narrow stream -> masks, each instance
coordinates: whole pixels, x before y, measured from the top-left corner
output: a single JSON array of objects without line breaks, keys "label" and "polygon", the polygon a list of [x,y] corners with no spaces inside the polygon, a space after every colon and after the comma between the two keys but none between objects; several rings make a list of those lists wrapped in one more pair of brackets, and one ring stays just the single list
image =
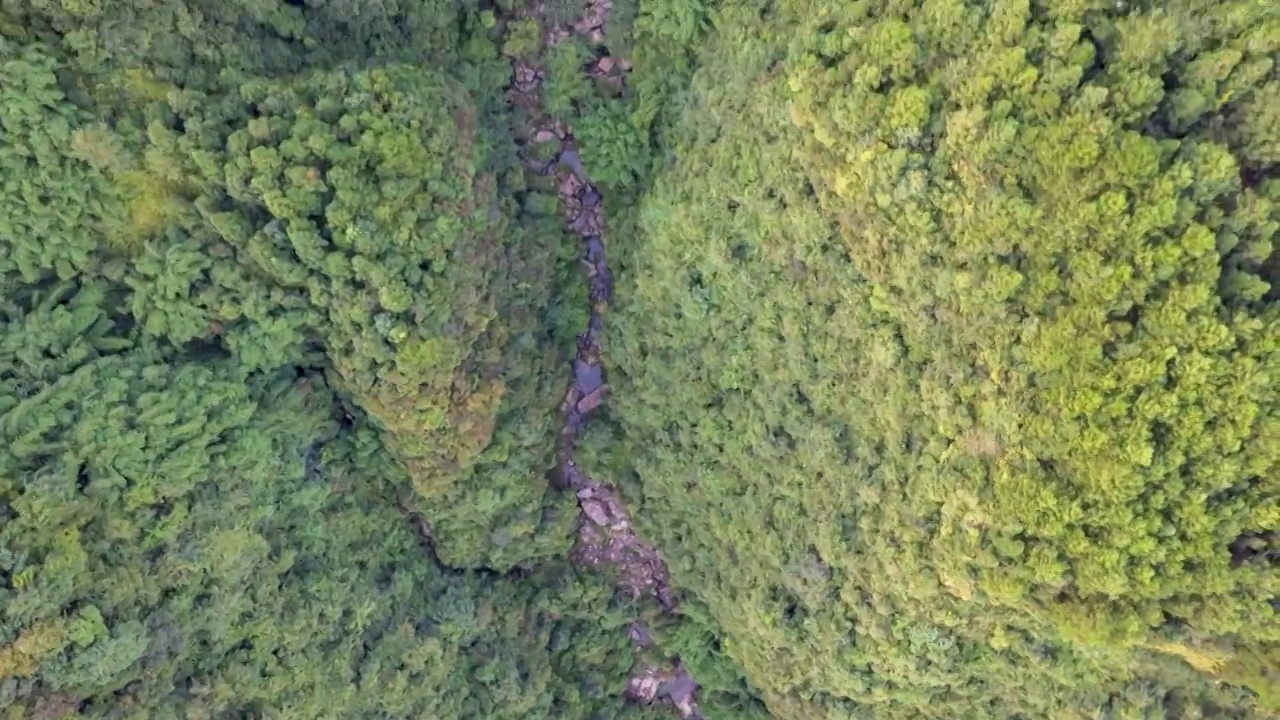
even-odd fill
[{"label": "narrow stream", "polygon": [[[575,460],[575,447],[589,417],[603,402],[608,391],[603,362],[604,315],[613,296],[613,277],[606,258],[604,198],[585,170],[569,127],[561,120],[541,111],[540,91],[543,74],[540,59],[513,61],[514,80],[508,94],[513,105],[531,110],[537,120],[527,146],[555,142],[559,147],[551,163],[527,157],[527,166],[541,176],[555,175],[566,228],[581,239],[583,263],[589,287],[590,311],[586,329],[577,337],[577,347],[561,409],[563,422],[556,454],[555,480],[559,486],[576,495],[580,513],[578,534],[571,558],[580,566],[611,571],[618,577],[619,589],[635,599],[650,598],[666,613],[674,613],[676,602],[669,584],[667,568],[656,549],[636,535],[620,493],[611,485],[591,477]],[[657,702],[670,703],[685,720],[702,720],[695,699],[697,685],[675,658],[661,667],[636,667],[624,693],[629,700],[646,704]],[[576,34],[584,35],[595,44],[601,44],[611,0],[588,0],[582,16],[571,24],[552,25],[542,13],[542,4],[535,1],[516,13],[516,19],[537,19],[544,31],[544,50]],[[643,648],[651,644],[647,630],[636,620],[628,630],[630,641]]]}]

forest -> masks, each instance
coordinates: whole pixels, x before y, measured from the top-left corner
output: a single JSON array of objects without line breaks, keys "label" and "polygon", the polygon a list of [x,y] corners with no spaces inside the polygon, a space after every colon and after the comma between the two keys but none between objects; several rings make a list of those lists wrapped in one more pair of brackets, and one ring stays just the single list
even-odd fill
[{"label": "forest", "polygon": [[1280,717],[1280,3],[1239,0],[0,0],[0,720],[472,720],[1266,720]]}]

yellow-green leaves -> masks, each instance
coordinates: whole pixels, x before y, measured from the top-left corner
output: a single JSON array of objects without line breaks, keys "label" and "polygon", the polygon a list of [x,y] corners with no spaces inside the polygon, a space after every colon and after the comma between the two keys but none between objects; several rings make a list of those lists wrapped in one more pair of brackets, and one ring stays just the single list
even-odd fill
[{"label": "yellow-green leaves", "polygon": [[[642,207],[631,292],[626,292],[617,407],[630,432],[649,513],[639,516],[665,543],[679,579],[705,600],[771,708],[794,717],[847,717],[850,704],[875,717],[1035,715],[1101,712],[1100,687],[1123,685],[1145,655],[1135,647],[1157,636],[1176,636],[1228,652],[1275,654],[1274,572],[1232,559],[1235,538],[1274,530],[1256,512],[1276,490],[1277,446],[1264,438],[1274,424],[1277,323],[1266,269],[1276,220],[1270,183],[1249,169],[1251,143],[1230,135],[1230,103],[1207,102],[1185,120],[1167,99],[1169,90],[1193,86],[1205,98],[1252,53],[1240,16],[1267,27],[1274,18],[1248,2],[1220,10],[1183,2],[1149,10],[1088,3],[1011,1],[979,7],[957,3],[779,3],[769,24],[726,12],[719,42],[705,52],[690,140]],[[833,543],[842,549],[826,557],[837,577],[822,600],[771,594],[804,547]],[[779,70],[734,83],[735,46],[786,36]],[[875,627],[879,615],[919,628],[955,627],[937,644],[840,627]],[[1014,697],[998,690],[1012,676],[1043,689]],[[828,648],[844,643],[866,662],[831,662]],[[768,248],[726,263],[736,245]],[[756,194],[778,199],[784,210],[747,201]],[[1260,97],[1259,78],[1244,94]]]}]

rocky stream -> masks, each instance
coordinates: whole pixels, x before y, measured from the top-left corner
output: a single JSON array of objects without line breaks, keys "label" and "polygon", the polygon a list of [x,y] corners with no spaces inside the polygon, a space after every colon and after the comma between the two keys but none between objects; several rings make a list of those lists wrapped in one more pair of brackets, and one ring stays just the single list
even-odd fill
[{"label": "rocky stream", "polygon": [[[654,602],[662,614],[674,617],[678,602],[669,584],[667,568],[656,548],[637,535],[620,492],[612,484],[593,477],[576,462],[576,444],[591,415],[604,401],[609,390],[604,365],[604,315],[613,296],[613,277],[606,257],[604,197],[587,173],[568,123],[545,112],[540,92],[545,74],[541,62],[547,50],[577,34],[601,48],[611,0],[587,0],[582,14],[574,21],[556,22],[544,3],[558,0],[536,0],[503,16],[508,23],[533,20],[544,30],[539,54],[514,60],[512,81],[506,92],[509,102],[529,120],[517,134],[525,167],[534,175],[554,181],[566,230],[579,238],[590,303],[587,325],[579,335],[560,409],[562,418],[551,478],[552,485],[575,496],[579,512],[575,541],[570,558],[578,567],[615,576],[619,591],[640,602]],[[638,659],[625,686],[617,690],[627,701],[646,705],[664,704],[673,708],[683,720],[703,720],[695,698],[699,687],[676,656],[655,665]],[[436,552],[434,534],[428,523],[403,498],[400,505],[431,559],[443,572],[462,572],[444,565]],[[596,59],[585,72],[620,89],[624,84],[628,61],[605,55]],[[636,617],[627,628],[628,640],[647,657],[662,656],[646,626]]]},{"label": "rocky stream", "polygon": [[[613,278],[606,256],[603,196],[584,168],[570,128],[563,120],[542,112],[540,90],[544,75],[540,57],[513,61],[513,81],[508,93],[512,105],[526,110],[535,120],[525,142],[527,167],[537,175],[556,177],[561,210],[568,230],[580,238],[583,264],[589,288],[590,311],[586,328],[579,335],[566,392],[561,405],[563,423],[556,455],[555,484],[576,495],[580,516],[572,558],[580,567],[604,569],[618,577],[619,589],[635,599],[650,598],[666,613],[673,613],[677,604],[669,584],[666,566],[656,549],[637,535],[618,489],[588,474],[575,460],[575,445],[592,412],[602,404],[608,391],[603,360],[604,315],[613,296]],[[648,704],[658,702],[670,704],[686,720],[702,719],[695,700],[697,686],[676,657],[659,667],[635,667],[624,693],[628,700]],[[580,17],[568,23],[554,23],[541,2],[533,2],[517,12],[516,19],[535,19],[543,29],[543,52],[577,33],[598,47],[603,41],[611,0],[588,0]],[[589,72],[623,83],[627,63],[606,56],[596,60]],[[650,635],[638,619],[628,628],[629,640],[641,648],[651,645]],[[551,143],[559,147],[550,161],[539,159],[534,147]]]}]

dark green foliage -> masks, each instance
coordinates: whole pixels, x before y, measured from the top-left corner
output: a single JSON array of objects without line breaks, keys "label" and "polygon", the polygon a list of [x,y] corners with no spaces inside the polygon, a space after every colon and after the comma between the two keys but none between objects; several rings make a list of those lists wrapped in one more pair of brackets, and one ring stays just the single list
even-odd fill
[{"label": "dark green foliage", "polygon": [[[341,717],[612,718],[630,712],[619,696],[632,659],[623,630],[629,609],[613,606],[608,585],[575,575],[564,559],[572,516],[564,498],[546,493],[563,352],[578,324],[555,300],[576,268],[555,216],[527,214],[513,194],[522,183],[500,99],[505,70],[490,40],[455,51],[453,15],[423,3],[383,8],[414,36],[397,40],[371,30],[380,15],[364,4],[331,5],[300,25],[291,4],[147,4],[149,23],[139,23],[132,4],[6,3],[0,49],[0,158],[5,168],[0,204],[0,703],[2,717]],[[458,73],[407,66],[325,69],[345,52],[407,51],[426,40]],[[436,547],[425,549],[403,505],[429,519]],[[203,21],[169,28],[168,18]]]},{"label": "dark green foliage", "polygon": [[559,251],[537,235],[509,225],[496,174],[483,170],[500,138],[477,126],[479,113],[464,87],[445,77],[395,64],[366,72],[326,71],[300,81],[248,82],[226,101],[194,95],[176,99],[166,115],[148,125],[148,149],[194,196],[195,214],[176,224],[134,259],[134,311],[146,331],[180,344],[209,336],[249,367],[276,368],[319,341],[327,355],[335,382],[387,432],[386,445],[403,462],[431,524],[441,524],[441,551],[451,564],[507,566],[564,549],[565,528],[530,544],[544,514],[545,470],[550,466],[555,400],[561,381],[555,348],[541,330],[540,312],[550,301]]},{"label": "dark green foliage", "polygon": [[[338,375],[363,407],[390,429],[423,492],[434,493],[456,466],[465,466],[487,442],[500,392],[497,378],[484,368],[499,361],[485,336],[493,310],[485,276],[496,270],[500,247],[490,216],[495,203],[473,172],[485,142],[464,125],[471,110],[440,78],[401,66],[367,73],[325,73],[301,84],[252,84],[243,86],[235,104],[250,103],[248,115],[186,118],[180,146],[199,163],[201,147],[226,142],[228,156],[200,166],[206,190],[196,204],[225,240],[279,287],[304,293],[324,316],[321,331]],[[205,128],[232,130],[226,137],[203,137]],[[405,392],[405,386],[424,387],[425,392]]]},{"label": "dark green foliage", "polygon": [[[593,632],[576,620],[555,618],[571,606],[581,615],[606,613],[601,589],[584,593],[571,577],[516,584],[507,579],[443,572],[425,560],[402,515],[378,496],[385,483],[352,474],[359,437],[333,437],[331,398],[320,379],[261,376],[245,384],[226,363],[152,362],[141,347],[94,353],[52,369],[22,362],[35,348],[7,344],[0,353],[10,392],[23,399],[0,405],[0,430],[6,447],[0,458],[0,499],[7,511],[0,568],[4,576],[0,691],[11,710],[50,708],[71,698],[85,717],[108,717],[127,707],[151,717],[206,717],[265,712],[291,717],[524,717],[548,713],[557,702],[570,701],[571,717],[615,702],[605,695],[586,697],[560,684],[554,666],[566,662],[576,677],[614,677],[626,668],[602,658],[564,659],[567,642],[548,650],[548,638]],[[29,313],[5,317],[5,338],[20,324],[47,328],[40,345],[52,349],[72,335],[102,347],[111,323],[93,322],[91,291],[68,298],[51,297]],[[65,301],[78,322],[53,305],[54,298]]]},{"label": "dark green foliage", "polygon": [[0,8],[0,31],[56,39],[81,71],[103,72],[126,68],[150,68],[167,80],[176,79],[205,86],[222,76],[246,73],[293,73],[321,63],[372,56],[416,55],[437,61],[453,57],[461,42],[457,29],[474,3],[445,0],[308,0],[304,3],[281,0],[91,0],[71,2],[56,0],[7,0]]}]

